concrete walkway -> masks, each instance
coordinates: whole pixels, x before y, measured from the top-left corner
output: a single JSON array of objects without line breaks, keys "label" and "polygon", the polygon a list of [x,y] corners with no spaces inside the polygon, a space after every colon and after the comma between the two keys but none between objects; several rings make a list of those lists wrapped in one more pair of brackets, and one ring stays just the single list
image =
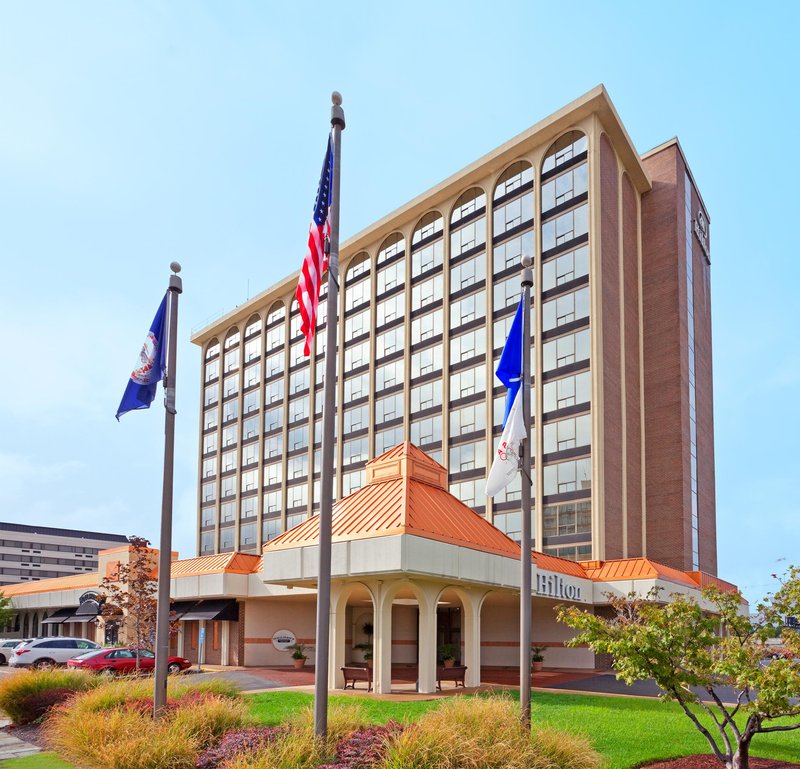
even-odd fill
[{"label": "concrete walkway", "polygon": [[[8,759],[29,756],[41,752],[40,748],[30,743],[24,741],[15,737],[4,730],[0,730],[0,762]],[[4,727],[9,725],[11,722],[5,719],[0,719],[0,727]]]}]

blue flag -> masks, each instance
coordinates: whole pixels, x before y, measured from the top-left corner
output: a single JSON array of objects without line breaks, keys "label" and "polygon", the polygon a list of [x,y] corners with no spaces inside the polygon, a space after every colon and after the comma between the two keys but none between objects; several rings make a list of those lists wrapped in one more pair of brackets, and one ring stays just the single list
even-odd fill
[{"label": "blue flag", "polygon": [[156,314],[141,350],[136,368],[132,372],[118,409],[116,416],[118,422],[121,415],[133,410],[149,408],[155,396],[158,383],[163,379],[165,372],[166,324],[166,310],[167,298],[166,293]]},{"label": "blue flag", "polygon": [[511,325],[508,336],[497,367],[496,375],[507,388],[507,397],[503,421],[503,427],[505,427],[513,404],[522,382],[523,370],[523,321],[524,303],[522,297]]}]

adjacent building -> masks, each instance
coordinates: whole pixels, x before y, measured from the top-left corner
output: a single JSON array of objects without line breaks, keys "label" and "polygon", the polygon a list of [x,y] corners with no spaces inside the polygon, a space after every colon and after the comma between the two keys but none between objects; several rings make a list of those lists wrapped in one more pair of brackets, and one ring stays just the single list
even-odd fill
[{"label": "adjacent building", "polygon": [[[604,89],[600,86],[342,243],[337,400],[336,497],[345,497],[364,486],[366,462],[401,442],[411,441],[446,468],[448,491],[514,539],[520,532],[520,482],[490,500],[484,494],[485,477],[501,428],[504,394],[493,372],[520,296],[520,257],[530,255],[534,262],[533,317],[534,546],[537,551],[579,561],[648,557],[678,569],[716,572],[715,501],[711,354],[709,217],[677,139],[639,155]],[[198,553],[259,552],[265,543],[318,511],[321,446],[322,375],[326,353],[324,287],[314,351],[305,358],[293,274],[192,336],[202,350],[198,498]]]},{"label": "adjacent building", "polygon": [[128,543],[127,537],[120,535],[50,527],[0,522],[0,585],[5,585],[98,571],[98,551]]}]

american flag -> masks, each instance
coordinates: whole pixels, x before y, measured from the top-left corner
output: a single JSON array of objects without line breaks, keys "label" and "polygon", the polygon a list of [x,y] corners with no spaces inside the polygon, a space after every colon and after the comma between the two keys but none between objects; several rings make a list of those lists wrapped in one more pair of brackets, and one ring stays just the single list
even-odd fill
[{"label": "american flag", "polygon": [[302,320],[301,329],[306,339],[304,353],[309,357],[316,324],[316,318],[322,274],[328,266],[328,255],[326,249],[326,242],[330,235],[330,221],[329,214],[333,173],[333,155],[330,135],[320,180],[312,221],[310,225],[307,249],[296,292],[296,296]]}]

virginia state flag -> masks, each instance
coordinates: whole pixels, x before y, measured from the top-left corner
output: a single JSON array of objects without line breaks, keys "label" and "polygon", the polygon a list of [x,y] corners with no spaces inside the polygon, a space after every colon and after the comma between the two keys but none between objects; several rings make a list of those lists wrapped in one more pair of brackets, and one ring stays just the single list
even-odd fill
[{"label": "virginia state flag", "polygon": [[156,314],[139,355],[139,360],[136,367],[131,374],[116,415],[118,422],[121,415],[133,410],[148,408],[154,399],[158,383],[163,379],[165,372],[166,324],[165,320],[166,316],[167,295],[165,294]]},{"label": "virginia state flag", "polygon": [[486,494],[492,497],[498,493],[512,481],[519,468],[519,444],[526,436],[522,410],[523,340],[524,301],[521,299],[510,329],[508,337],[499,361],[496,375],[507,388],[507,394],[502,435],[487,479]]}]

